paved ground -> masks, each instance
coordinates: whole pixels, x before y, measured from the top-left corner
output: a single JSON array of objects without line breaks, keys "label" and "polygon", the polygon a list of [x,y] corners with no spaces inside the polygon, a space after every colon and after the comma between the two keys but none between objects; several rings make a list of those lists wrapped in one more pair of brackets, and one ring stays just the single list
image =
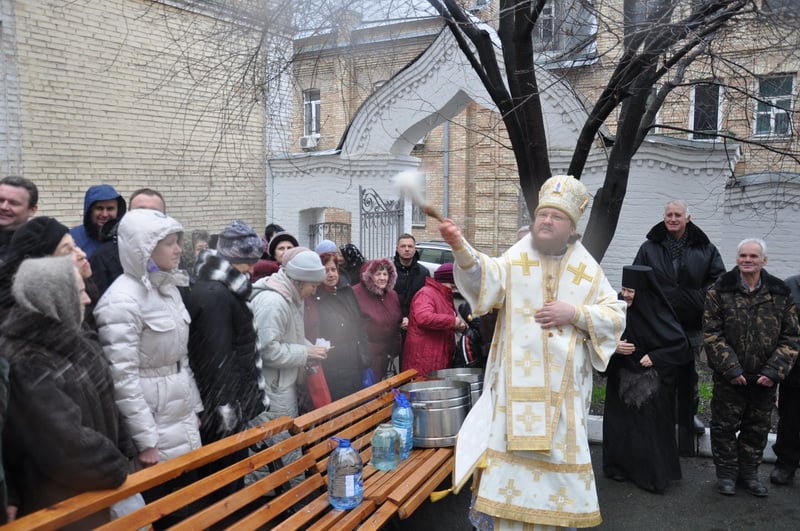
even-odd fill
[{"label": "paved ground", "polygon": [[[644,491],[631,484],[611,481],[596,473],[601,469],[601,446],[595,443],[591,446],[603,523],[594,529],[606,531],[664,531],[678,530],[707,531],[768,529],[772,531],[800,529],[800,486],[788,487],[777,487],[770,485],[770,495],[766,498],[756,498],[742,491],[731,497],[722,496],[714,490],[715,475],[712,460],[706,457],[681,458],[684,479],[675,483],[662,494],[655,494]],[[434,504],[427,502],[409,520],[393,522],[392,529],[415,531],[466,531],[472,529],[466,516],[470,495],[466,487],[459,496],[450,496]],[[767,481],[772,465],[767,463],[761,467],[761,479]]]}]

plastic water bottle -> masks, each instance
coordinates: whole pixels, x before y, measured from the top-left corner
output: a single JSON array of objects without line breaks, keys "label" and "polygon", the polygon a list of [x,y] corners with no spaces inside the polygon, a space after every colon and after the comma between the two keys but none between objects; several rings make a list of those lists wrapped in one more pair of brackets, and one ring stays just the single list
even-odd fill
[{"label": "plastic water bottle", "polygon": [[413,410],[406,396],[396,390],[393,390],[395,403],[394,403],[391,417],[392,419],[392,424],[394,428],[400,436],[401,460],[407,459],[413,446],[413,433],[414,415]]},{"label": "plastic water bottle", "polygon": [[356,508],[363,501],[363,463],[360,455],[351,445],[350,440],[334,437],[339,446],[331,453],[328,464],[328,499],[332,507],[339,510],[346,510]]},{"label": "plastic water bottle", "polygon": [[387,423],[379,425],[374,434],[372,440],[372,464],[377,470],[387,471],[395,469],[400,464],[400,437],[398,433],[391,424]]}]

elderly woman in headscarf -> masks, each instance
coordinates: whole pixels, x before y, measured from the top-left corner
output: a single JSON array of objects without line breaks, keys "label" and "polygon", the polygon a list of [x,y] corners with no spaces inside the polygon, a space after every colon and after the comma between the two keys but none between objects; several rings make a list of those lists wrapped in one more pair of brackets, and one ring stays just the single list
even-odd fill
[{"label": "elderly woman in headscarf", "polygon": [[394,290],[397,273],[392,261],[385,258],[368,261],[363,267],[361,273],[361,282],[352,289],[357,300],[366,329],[371,361],[370,365],[376,378],[380,378],[384,375],[391,360],[400,355],[402,346],[401,325],[403,320],[398,295]]},{"label": "elderly woman in headscarf", "polygon": [[[138,460],[146,467],[181,455],[201,446],[198,414],[204,409],[189,363],[187,350],[190,316],[183,303],[177,286],[188,286],[188,275],[177,268],[182,250],[180,244],[183,228],[176,220],[156,210],[136,209],[127,213],[119,223],[118,234],[119,254],[124,273],[116,279],[101,298],[94,312],[102,347],[111,364],[116,400],[126,426],[139,452]],[[156,499],[173,490],[181,481],[175,481],[143,493],[146,500]]]},{"label": "elderly woman in headscarf", "polygon": [[607,369],[608,376],[603,424],[603,471],[606,476],[619,481],[630,480],[643,489],[656,492],[664,491],[671,480],[681,479],[681,473],[674,428],[675,383],[678,367],[687,362],[686,357],[692,355],[685,336],[674,312],[662,291],[651,267],[634,265],[623,268],[621,297],[628,306],[625,330]]},{"label": "elderly woman in headscarf", "polygon": [[[10,394],[3,440],[6,462],[10,465],[9,476],[19,498],[11,501],[21,516],[90,490],[115,488],[124,482],[129,471],[129,459],[119,448],[124,446],[115,405],[113,383],[108,365],[97,345],[82,336],[81,327],[85,307],[89,301],[83,281],[70,257],[27,259],[19,265],[12,288],[15,305],[0,329],[0,350],[10,361]],[[90,529],[110,520],[109,510],[103,510],[71,526],[75,529]]]},{"label": "elderly woman in headscarf", "polygon": [[401,363],[402,370],[415,369],[421,375],[426,375],[432,371],[448,368],[452,360],[455,347],[455,332],[464,332],[468,326],[455,309],[453,299],[454,276],[452,263],[446,263],[439,266],[434,273],[434,278],[426,277],[425,284],[414,296],[411,302],[408,325]]}]

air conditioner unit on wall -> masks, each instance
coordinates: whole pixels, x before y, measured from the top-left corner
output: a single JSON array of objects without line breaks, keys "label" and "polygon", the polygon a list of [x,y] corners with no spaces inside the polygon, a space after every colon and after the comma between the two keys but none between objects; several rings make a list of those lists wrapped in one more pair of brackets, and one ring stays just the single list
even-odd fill
[{"label": "air conditioner unit on wall", "polygon": [[312,136],[304,136],[300,138],[300,147],[305,150],[310,150],[316,148],[318,143],[318,137]]}]

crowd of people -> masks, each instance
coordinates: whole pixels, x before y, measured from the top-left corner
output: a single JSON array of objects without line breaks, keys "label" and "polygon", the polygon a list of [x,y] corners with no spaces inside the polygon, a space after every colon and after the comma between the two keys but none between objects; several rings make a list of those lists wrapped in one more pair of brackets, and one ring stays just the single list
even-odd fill
[{"label": "crowd of people", "polygon": [[[484,389],[492,404],[479,432],[458,435],[485,444],[470,515],[477,529],[503,529],[521,523],[582,528],[600,523],[586,429],[592,370],[607,376],[603,446],[603,474],[659,493],[681,477],[679,455],[693,455],[695,435],[706,430],[697,414],[697,365],[706,358],[713,375],[710,434],[720,494],[733,495],[738,484],[757,497],[769,492],[757,475],[780,383],[777,462],[769,478],[777,485],[790,484],[800,461],[800,371],[795,362],[798,355],[800,276],[783,281],[766,273],[767,245],[760,239],[744,239],[737,249],[736,267],[726,272],[719,252],[691,218],[686,201],[670,201],[629,267],[623,269],[620,290],[611,287],[601,268],[582,245],[576,227],[591,198],[583,184],[569,176],[555,176],[542,187],[533,223],[501,257],[488,257],[472,247],[451,220],[442,221],[439,232],[453,250],[455,262],[441,265],[432,275],[420,264],[413,235],[399,235],[394,257],[366,260],[354,244],[321,240],[312,251],[278,224],[268,224],[262,236],[242,220],[233,220],[218,234],[194,230],[189,253],[183,253],[184,226],[166,214],[166,199],[154,189],[139,189],[126,201],[111,185],[97,185],[86,190],[82,224],[71,229],[51,217],[37,216],[38,189],[21,176],[0,180],[0,420],[4,469],[0,484],[5,520],[11,520],[86,490],[117,487],[133,470],[157,464],[279,416],[295,416],[355,392],[399,370],[414,369],[422,375],[454,365],[456,337],[467,332],[473,314],[494,325],[481,347],[487,353]],[[197,477],[187,474],[143,493],[145,501],[158,499]],[[213,502],[270,472],[258,470],[211,495]],[[254,451],[248,448],[195,472],[204,475],[218,471]],[[111,518],[110,511],[78,523],[75,528],[91,527]],[[453,307],[456,288],[469,304],[461,313]],[[156,523],[166,529],[185,515],[176,513]],[[272,445],[290,435],[281,432],[263,443]],[[554,496],[573,500],[570,507],[554,502]]]},{"label": "crowd of people", "polygon": [[[130,472],[170,459],[280,415],[294,416],[355,392],[403,366],[423,373],[450,366],[457,332],[464,326],[452,302],[452,263],[432,278],[418,262],[413,235],[400,235],[395,256],[367,261],[352,242],[341,246],[324,239],[312,250],[300,246],[297,238],[274,223],[267,226],[262,237],[242,220],[233,220],[217,235],[199,229],[191,234],[191,251],[183,253],[184,226],[166,214],[166,199],[154,189],[137,189],[127,202],[110,184],[95,185],[86,190],[81,225],[70,229],[52,217],[37,216],[38,191],[34,183],[18,176],[0,180],[0,382],[3,466],[2,483],[3,520],[12,520],[86,490],[117,487]],[[244,457],[250,449],[245,450],[142,493],[146,502],[162,497],[202,475],[213,473]],[[269,472],[256,470],[252,475],[224,487],[208,499],[213,502]],[[112,517],[110,511],[77,523],[76,528],[93,527]],[[180,513],[160,519],[155,528],[167,528],[186,515]],[[414,346],[414,355],[403,356],[403,343]],[[268,445],[289,435],[276,434]]]}]

